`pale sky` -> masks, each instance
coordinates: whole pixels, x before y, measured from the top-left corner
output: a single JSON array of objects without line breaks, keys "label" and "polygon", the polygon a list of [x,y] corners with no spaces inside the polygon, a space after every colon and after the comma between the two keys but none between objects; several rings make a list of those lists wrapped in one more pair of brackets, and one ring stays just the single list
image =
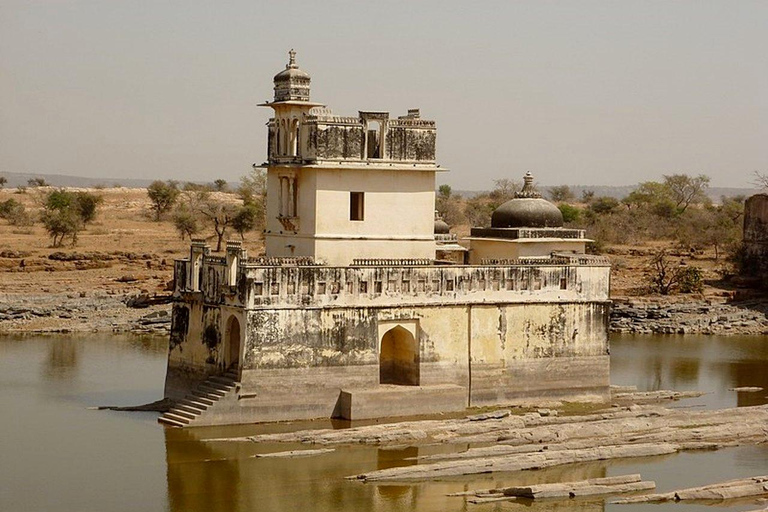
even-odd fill
[{"label": "pale sky", "polygon": [[297,63],[312,76],[312,101],[324,102],[340,115],[354,115],[359,110],[388,110],[396,117],[415,107],[438,125],[438,162],[452,171],[437,178],[457,189],[490,189],[495,178],[519,179],[529,169],[542,184],[628,185],[678,172],[710,175],[714,186],[749,187],[754,171],[768,172],[768,1],[464,1],[229,1],[163,0],[35,1],[0,0],[0,170],[111,177],[211,181],[220,177],[233,181],[265,158],[265,126],[271,111],[255,105],[272,97],[272,77],[284,67],[290,47],[297,51]]}]

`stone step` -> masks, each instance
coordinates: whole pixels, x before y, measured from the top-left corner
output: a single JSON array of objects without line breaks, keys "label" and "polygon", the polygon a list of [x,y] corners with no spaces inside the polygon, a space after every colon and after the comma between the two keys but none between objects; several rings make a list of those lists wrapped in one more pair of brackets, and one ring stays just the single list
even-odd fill
[{"label": "stone step", "polygon": [[197,390],[206,394],[215,396],[219,398],[226,396],[226,392],[222,390],[212,386],[206,383],[203,383],[198,386]]},{"label": "stone step", "polygon": [[210,379],[201,385],[216,389],[224,393],[227,393],[233,389],[234,389],[234,385],[231,383],[226,384],[216,381]]},{"label": "stone step", "polygon": [[202,403],[209,407],[215,403],[218,400],[219,396],[210,395],[201,391],[193,391],[190,398],[195,401]]},{"label": "stone step", "polygon": [[462,412],[467,408],[468,396],[468,391],[465,386],[446,384],[426,386],[411,386],[386,384],[368,388],[360,388],[352,390],[342,389],[334,413],[334,417],[352,420],[369,419],[374,418],[434,414],[449,412]]},{"label": "stone step", "polygon": [[220,384],[231,387],[235,385],[234,379],[228,376],[224,375],[225,376],[215,376],[208,378],[208,382]]},{"label": "stone step", "polygon": [[158,422],[161,423],[171,426],[176,427],[183,427],[187,426],[186,424],[167,418],[163,415],[158,418]]},{"label": "stone step", "polygon": [[183,410],[196,415],[199,415],[204,412],[208,408],[203,404],[198,404],[194,405],[189,403],[190,401],[185,399],[175,405],[173,409],[178,409]]},{"label": "stone step", "polygon": [[178,415],[171,412],[164,413],[161,417],[165,419],[169,419],[183,424],[184,425],[188,425],[189,423],[189,418],[184,417]]},{"label": "stone step", "polygon": [[177,406],[178,407],[171,408],[168,412],[176,416],[184,417],[189,420],[193,420],[197,418],[198,414],[184,410]]}]

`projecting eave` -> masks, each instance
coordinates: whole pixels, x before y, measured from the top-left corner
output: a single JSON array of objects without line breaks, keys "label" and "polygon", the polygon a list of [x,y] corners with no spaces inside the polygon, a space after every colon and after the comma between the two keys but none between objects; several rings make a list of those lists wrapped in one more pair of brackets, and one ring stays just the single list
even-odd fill
[{"label": "projecting eave", "polygon": [[494,241],[512,243],[537,243],[546,242],[553,243],[551,242],[562,243],[589,243],[594,241],[586,238],[558,238],[554,237],[538,238],[514,238],[516,239],[509,238],[487,237],[469,237],[461,238],[463,240]]},{"label": "projecting eave", "polygon": [[287,100],[283,101],[276,101],[261,103],[257,106],[269,107],[273,108],[277,106],[298,106],[321,107],[325,107],[326,105],[321,103],[305,101],[297,100]]},{"label": "projecting eave", "polygon": [[383,161],[379,162],[371,161],[353,161],[313,160],[315,161],[293,162],[265,162],[260,165],[254,167],[263,168],[324,169],[340,169],[369,170],[400,170],[434,172],[448,172],[449,169],[433,163],[401,162],[395,162]]}]

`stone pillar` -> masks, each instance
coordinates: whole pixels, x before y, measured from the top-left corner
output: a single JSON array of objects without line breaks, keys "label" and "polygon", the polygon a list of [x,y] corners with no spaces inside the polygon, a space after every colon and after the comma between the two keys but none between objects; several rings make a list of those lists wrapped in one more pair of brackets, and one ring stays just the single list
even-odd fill
[{"label": "stone pillar", "polygon": [[288,177],[288,217],[296,217],[295,191],[295,177]]},{"label": "stone pillar", "polygon": [[226,245],[226,276],[225,278],[228,286],[232,287],[237,286],[238,274],[240,263],[240,257],[242,250],[242,245],[240,241],[227,240]]},{"label": "stone pillar", "polygon": [[203,239],[193,239],[190,248],[189,275],[188,277],[189,291],[200,291],[202,269],[204,261],[204,257],[210,253],[210,247]]},{"label": "stone pillar", "polygon": [[281,175],[280,180],[280,217],[288,217],[287,204],[288,206],[288,178]]}]

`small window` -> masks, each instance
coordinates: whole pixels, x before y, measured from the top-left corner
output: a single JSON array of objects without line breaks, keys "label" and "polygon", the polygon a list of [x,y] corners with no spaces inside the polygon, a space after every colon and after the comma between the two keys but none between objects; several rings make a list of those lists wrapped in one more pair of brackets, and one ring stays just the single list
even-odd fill
[{"label": "small window", "polygon": [[366,281],[363,281],[359,282],[359,293],[362,294],[367,294],[368,288],[368,282]]},{"label": "small window", "polygon": [[350,192],[350,221],[364,221],[364,192]]},{"label": "small window", "polygon": [[383,293],[382,292],[382,281],[375,281],[374,284],[374,293],[379,294]]}]

